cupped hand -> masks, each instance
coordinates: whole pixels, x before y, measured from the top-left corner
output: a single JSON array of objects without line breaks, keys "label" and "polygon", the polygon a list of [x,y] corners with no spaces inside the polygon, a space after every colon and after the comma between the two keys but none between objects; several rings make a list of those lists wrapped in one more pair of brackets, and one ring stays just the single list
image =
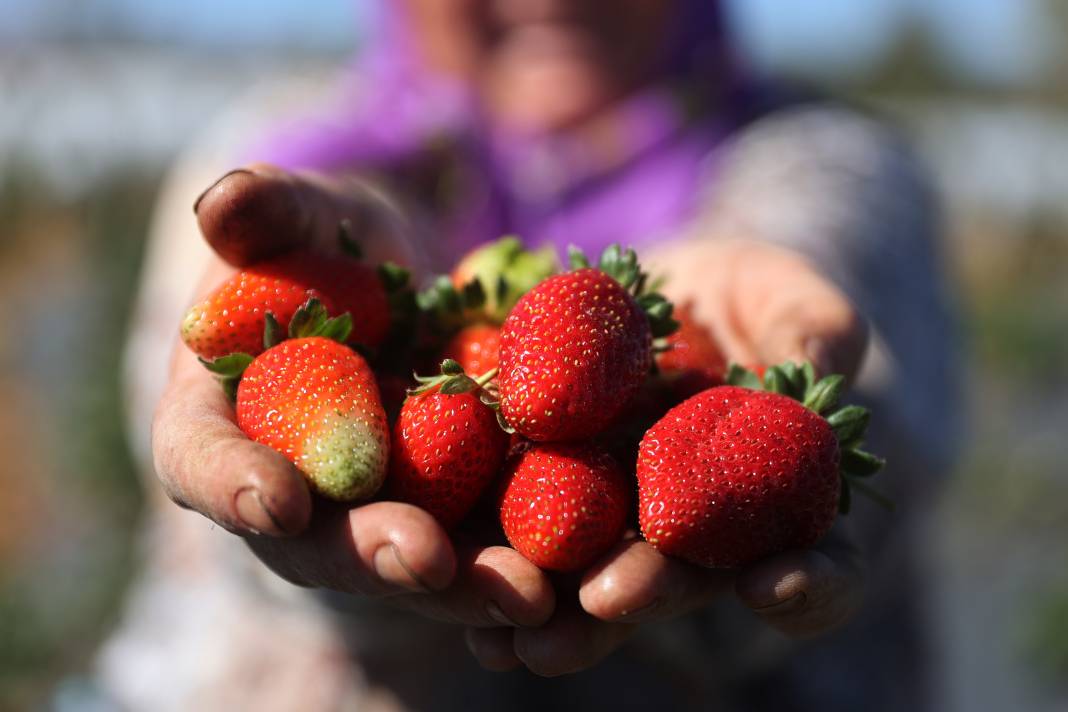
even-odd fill
[{"label": "cupped hand", "polygon": [[814,549],[776,555],[735,572],[700,568],[662,555],[646,542],[635,538],[621,543],[585,574],[575,606],[561,600],[551,620],[543,627],[517,630],[502,628],[469,628],[465,634],[469,649],[484,668],[505,671],[522,665],[538,675],[553,676],[579,672],[595,665],[626,642],[640,625],[673,619],[713,604],[718,599],[734,595],[766,624],[793,638],[805,638],[827,632],[848,621],[859,607],[864,590],[860,557],[845,539],[833,533]]},{"label": "cupped hand", "polygon": [[[232,406],[213,377],[180,345],[172,362],[171,380],[157,409],[153,425],[153,451],[156,470],[165,491],[177,504],[198,512],[245,539],[254,553],[273,571],[292,583],[381,598],[432,618],[474,626],[538,626],[550,618],[555,603],[554,592],[545,575],[516,552],[503,547],[455,546],[431,515],[416,507],[391,501],[345,506],[314,499],[297,469],[280,454],[247,438],[236,425]],[[227,174],[197,199],[195,209],[203,236],[222,259],[210,268],[202,281],[206,292],[238,267],[295,248],[335,249],[338,221],[347,219],[370,260],[390,259],[410,264],[413,248],[404,236],[403,221],[378,196],[369,195],[365,185],[335,178],[290,174],[262,164]]]},{"label": "cupped hand", "polygon": [[[575,607],[562,601],[553,618],[545,627],[531,630],[468,630],[466,639],[473,654],[488,669],[502,670],[524,665],[537,674],[554,675],[576,672],[594,665],[625,642],[638,625],[675,618],[709,605],[722,596],[734,595],[766,623],[790,637],[810,637],[830,630],[846,622],[859,608],[863,593],[862,558],[838,525],[815,549],[782,553],[734,572],[703,569],[662,555],[646,542],[636,538],[624,541],[585,574]],[[867,345],[867,325],[842,292],[799,255],[783,248],[752,241],[709,241],[677,244],[653,256],[652,271],[667,276],[664,292],[677,302],[692,301],[698,319],[711,329],[731,362],[753,365],[811,361],[818,372],[855,376]]]}]

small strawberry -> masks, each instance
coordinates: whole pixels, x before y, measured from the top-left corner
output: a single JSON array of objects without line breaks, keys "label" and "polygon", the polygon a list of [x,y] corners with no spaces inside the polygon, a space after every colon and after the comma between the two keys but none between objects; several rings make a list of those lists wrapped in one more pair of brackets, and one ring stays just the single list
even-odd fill
[{"label": "small strawberry", "polygon": [[458,362],[466,373],[484,373],[490,370],[495,370],[499,367],[500,327],[485,323],[464,327],[453,336],[443,350],[442,359],[452,359]]},{"label": "small strawberry", "polygon": [[388,491],[390,497],[422,508],[434,515],[445,528],[451,528],[462,520],[478,501],[484,490],[501,468],[509,445],[509,435],[499,426],[495,409],[486,403],[487,395],[481,388],[494,375],[493,370],[476,380],[467,376],[455,361],[447,360],[441,364],[441,376],[423,380],[420,387],[412,391],[402,407],[393,432]]},{"label": "small strawberry", "polygon": [[482,317],[487,321],[498,324],[502,322],[520,297],[541,281],[560,270],[555,250],[551,247],[544,247],[538,250],[526,250],[517,237],[508,236],[479,247],[466,254],[458,263],[451,274],[451,280],[456,289],[462,289],[474,281],[478,282],[485,295],[485,300],[482,306]]},{"label": "small strawberry", "polygon": [[241,377],[236,389],[237,425],[252,439],[285,455],[306,477],[313,490],[338,502],[365,499],[377,492],[385,476],[389,453],[388,427],[371,369],[363,358],[341,342],[348,337],[348,319],[326,320],[322,307],[314,304],[309,317],[302,310],[293,318],[299,327],[293,337],[269,348],[254,359],[246,354],[234,354],[207,365],[218,373],[227,364],[229,378]]},{"label": "small strawberry", "polygon": [[709,388],[672,409],[644,435],[640,448],[637,468],[640,526],[647,541],[662,552],[705,567],[735,568],[784,550],[813,547],[829,530],[837,512],[849,510],[849,484],[878,497],[858,478],[874,474],[883,464],[880,459],[859,449],[869,415],[867,410],[853,405],[834,410],[844,382],[841,376],[830,376],[816,382],[811,365],[768,367],[763,383],[755,374],[734,366],[728,382],[742,384]]},{"label": "small strawberry", "polygon": [[645,280],[632,249],[623,254],[613,245],[603,255],[598,269],[590,268],[580,253],[571,254],[575,271],[547,278],[520,299],[503,325],[501,335],[499,385],[502,415],[514,430],[536,441],[580,440],[601,432],[619,415],[641,386],[652,366],[651,339],[669,334],[676,324],[670,319],[671,305],[661,295],[640,293]]},{"label": "small strawberry", "polygon": [[693,314],[693,305],[688,301],[672,314],[679,324],[678,330],[665,339],[666,348],[657,354],[656,361],[661,376],[680,400],[688,397],[713,386],[723,384],[727,366],[726,359],[713,336],[704,325],[697,321]]},{"label": "small strawberry", "polygon": [[544,569],[560,571],[583,570],[622,538],[630,502],[630,486],[616,463],[605,451],[590,443],[535,443],[513,458],[508,464],[499,506],[501,525],[510,544],[531,562]]},{"label": "small strawberry", "polygon": [[302,251],[288,254],[252,265],[229,278],[207,297],[191,307],[182,320],[180,331],[183,342],[201,358],[212,359],[238,352],[254,355],[263,351],[262,336],[265,316],[269,313],[281,324],[288,324],[294,313],[311,298],[319,299],[332,315],[347,312],[352,316],[354,327],[350,342],[373,347],[380,345],[390,328],[390,298],[376,270],[350,256],[328,256]]}]

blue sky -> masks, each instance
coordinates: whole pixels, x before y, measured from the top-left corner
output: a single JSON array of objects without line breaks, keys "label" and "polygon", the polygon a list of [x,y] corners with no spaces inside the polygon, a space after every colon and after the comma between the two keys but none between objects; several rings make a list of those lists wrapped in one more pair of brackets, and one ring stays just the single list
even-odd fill
[{"label": "blue sky", "polygon": [[[1049,30],[1039,20],[1039,0],[728,0],[731,15],[746,52],[758,63],[773,67],[791,67],[815,74],[847,74],[861,71],[877,58],[897,27],[911,15],[931,28],[948,62],[964,74],[995,81],[1013,81],[1034,76],[1055,46]],[[74,34],[84,37],[107,34],[110,27],[149,41],[179,42],[220,47],[271,46],[342,51],[357,42],[360,17],[370,3],[357,0],[316,0],[313,4],[299,0],[79,0],[0,0],[1,38],[24,40]]]}]

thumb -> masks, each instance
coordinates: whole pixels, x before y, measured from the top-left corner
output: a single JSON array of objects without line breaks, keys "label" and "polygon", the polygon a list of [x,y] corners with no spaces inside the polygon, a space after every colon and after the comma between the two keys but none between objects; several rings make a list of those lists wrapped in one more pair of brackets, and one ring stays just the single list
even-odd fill
[{"label": "thumb", "polygon": [[411,241],[412,227],[395,204],[365,181],[351,175],[330,175],[311,172],[290,172],[264,163],[256,163],[227,172],[195,199],[194,209],[201,232],[215,251],[230,264],[241,267],[299,247],[329,252],[337,250],[339,223],[347,221],[352,237],[358,241],[372,264],[390,260],[409,267],[418,274],[430,266]]}]

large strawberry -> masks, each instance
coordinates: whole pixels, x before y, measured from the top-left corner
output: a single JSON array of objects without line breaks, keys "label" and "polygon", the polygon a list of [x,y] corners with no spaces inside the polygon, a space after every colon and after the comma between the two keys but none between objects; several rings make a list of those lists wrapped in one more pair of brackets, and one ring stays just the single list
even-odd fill
[{"label": "large strawberry", "polygon": [[298,251],[252,265],[229,278],[204,299],[191,307],[181,322],[181,338],[189,348],[200,357],[209,360],[237,352],[255,355],[263,350],[262,338],[265,315],[269,313],[281,324],[288,324],[297,309],[311,298],[318,298],[331,314],[349,313],[354,321],[350,342],[373,347],[381,343],[390,328],[390,300],[381,276],[375,269],[348,255],[327,256],[305,251]]},{"label": "large strawberry", "polygon": [[303,473],[314,490],[332,500],[347,501],[368,498],[378,490],[384,478],[389,458],[389,432],[375,380],[366,360],[343,343],[348,335],[348,317],[327,321],[323,307],[313,304],[310,315],[301,310],[294,318],[290,338],[269,348],[254,359],[246,354],[231,355],[210,363],[209,368],[229,378],[241,377],[236,389],[237,424],[249,437],[285,455]]},{"label": "large strawberry", "polygon": [[652,338],[668,335],[676,325],[670,318],[671,306],[661,295],[640,293],[645,282],[632,249],[622,255],[617,245],[604,252],[598,269],[590,268],[582,255],[572,253],[574,271],[545,279],[520,299],[504,323],[501,336],[499,385],[502,415],[517,432],[536,441],[580,440],[597,434],[610,425],[637,392],[652,367]]},{"label": "large strawberry", "polygon": [[602,449],[590,443],[535,443],[509,462],[499,503],[501,525],[510,544],[526,558],[541,568],[560,571],[575,571],[584,569],[621,539],[631,498],[631,488],[616,462]]},{"label": "large strawberry", "polygon": [[421,380],[422,384],[412,391],[402,407],[393,431],[388,494],[392,498],[411,503],[428,511],[447,529],[461,521],[476,503],[487,486],[499,471],[508,449],[509,435],[499,426],[495,409],[486,403],[490,399],[482,388],[495,372],[489,372],[476,380],[467,376],[455,361],[448,360],[442,363],[440,376]]},{"label": "large strawberry", "polygon": [[811,366],[784,365],[767,369],[763,382],[753,373],[734,367],[729,381],[742,384],[709,388],[672,409],[646,433],[641,443],[637,467],[640,524],[644,537],[661,552],[707,567],[734,568],[784,550],[810,548],[830,529],[837,512],[849,510],[849,484],[874,494],[859,478],[874,474],[883,461],[859,448],[870,414],[858,405],[835,409],[843,384],[842,376],[830,376],[816,382]]}]

